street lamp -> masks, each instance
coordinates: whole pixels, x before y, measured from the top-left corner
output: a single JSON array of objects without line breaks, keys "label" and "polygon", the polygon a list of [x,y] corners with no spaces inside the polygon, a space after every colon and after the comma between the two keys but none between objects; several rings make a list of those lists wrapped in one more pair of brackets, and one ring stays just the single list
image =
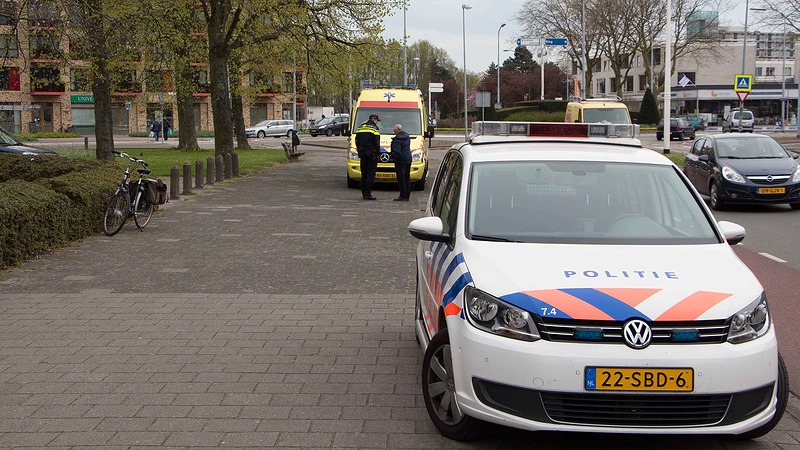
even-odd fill
[{"label": "street lamp", "polygon": [[465,14],[466,10],[473,8],[467,4],[462,4],[462,37],[464,65],[463,67],[464,73],[464,123],[465,141],[469,140],[468,139],[468,129],[467,106],[467,82],[466,59],[466,45],[465,38],[466,40],[465,25]]},{"label": "street lamp", "polygon": [[496,110],[502,107],[500,99],[500,30],[507,25],[503,22],[498,29],[497,48],[497,81],[497,97],[495,107]]},{"label": "street lamp", "polygon": [[[747,36],[748,20],[749,4],[749,0],[746,0],[745,11],[745,17],[743,38],[742,61],[741,70],[740,74],[745,74],[746,66],[746,48]],[[741,131],[741,126],[743,118],[743,105],[744,101],[740,100],[739,117],[739,131]]]},{"label": "street lamp", "polygon": [[544,58],[547,54],[545,48],[540,48],[539,52],[540,60],[540,76],[541,80],[540,85],[540,100],[544,100]]},{"label": "street lamp", "polygon": [[406,15],[407,5],[405,0],[403,3],[403,84],[405,87],[408,83],[407,70],[407,48],[406,41],[407,43],[406,34]]},{"label": "street lamp", "polygon": [[414,66],[414,84],[417,85],[419,84],[417,77],[417,72],[418,66],[420,59],[419,57],[415,57],[413,58]]}]

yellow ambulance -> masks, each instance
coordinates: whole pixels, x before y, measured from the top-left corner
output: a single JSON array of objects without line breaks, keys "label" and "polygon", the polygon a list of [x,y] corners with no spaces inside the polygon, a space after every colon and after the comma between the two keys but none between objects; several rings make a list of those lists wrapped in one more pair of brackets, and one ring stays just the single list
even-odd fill
[{"label": "yellow ambulance", "polygon": [[631,124],[629,110],[619,97],[611,98],[594,98],[582,99],[573,97],[567,105],[565,113],[565,122],[596,123],[608,123]]},{"label": "yellow ambulance", "polygon": [[[414,190],[424,190],[428,169],[428,143],[425,138],[432,137],[433,130],[429,128],[428,116],[421,91],[415,87],[379,86],[367,86],[361,91],[351,114],[350,130],[355,130],[373,114],[379,115],[380,120],[378,124],[381,135],[381,149],[378,159],[376,183],[396,183],[395,168],[390,156],[394,125],[400,123],[410,136],[412,159],[410,181]],[[361,179],[360,164],[355,144],[355,133],[348,138],[350,143],[347,159],[347,185],[351,188],[359,188]]]}]

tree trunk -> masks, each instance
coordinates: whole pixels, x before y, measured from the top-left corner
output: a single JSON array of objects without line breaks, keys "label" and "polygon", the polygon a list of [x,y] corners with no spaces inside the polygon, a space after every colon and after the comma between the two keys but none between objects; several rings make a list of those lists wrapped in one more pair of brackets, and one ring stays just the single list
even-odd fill
[{"label": "tree trunk", "polygon": [[111,153],[114,149],[111,99],[111,91],[108,71],[105,61],[97,61],[95,68],[92,89],[95,101],[95,122],[96,156],[97,159],[113,160],[115,156]]},{"label": "tree trunk", "polygon": [[225,155],[233,152],[233,136],[232,117],[229,92],[227,67],[229,51],[224,44],[217,47],[209,45],[209,57],[211,92],[211,100],[213,111],[214,132],[215,140],[215,155]]},{"label": "tree trunk", "polygon": [[179,132],[178,149],[189,150],[195,150],[200,148],[197,139],[195,130],[196,126],[194,112],[193,81],[191,67],[187,61],[183,58],[176,58],[175,84],[176,86],[176,99],[180,129]]},{"label": "tree trunk", "polygon": [[248,142],[245,131],[245,124],[243,114],[243,100],[240,93],[232,93],[232,114],[235,136],[237,144],[237,148],[242,149],[252,149]]}]

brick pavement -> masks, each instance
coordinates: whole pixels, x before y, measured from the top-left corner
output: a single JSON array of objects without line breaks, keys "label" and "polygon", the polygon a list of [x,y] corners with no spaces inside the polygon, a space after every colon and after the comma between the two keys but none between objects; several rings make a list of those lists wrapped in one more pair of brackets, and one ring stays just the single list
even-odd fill
[{"label": "brick pavement", "polygon": [[431,425],[421,399],[419,381],[421,354],[412,329],[414,240],[406,231],[407,222],[420,215],[424,195],[412,192],[412,202],[392,202],[395,190],[377,190],[378,202],[362,202],[359,191],[346,188],[341,150],[308,147],[301,163],[283,165],[265,173],[203,189],[199,195],[184,196],[158,213],[143,233],[128,223],[116,237],[95,236],[0,274],[0,448],[49,447],[53,448],[242,447],[312,448],[531,448],[561,449],[578,448],[781,449],[800,448],[800,403],[794,396],[780,428],[759,441],[741,442],[701,437],[661,437],[536,433],[499,428],[487,440],[462,444],[442,438]]}]

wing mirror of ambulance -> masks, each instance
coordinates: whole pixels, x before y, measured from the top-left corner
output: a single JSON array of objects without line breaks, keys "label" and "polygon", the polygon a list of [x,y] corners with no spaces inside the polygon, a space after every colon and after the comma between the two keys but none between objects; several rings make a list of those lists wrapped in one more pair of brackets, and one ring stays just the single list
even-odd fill
[{"label": "wing mirror of ambulance", "polygon": [[438,242],[449,242],[450,238],[449,234],[444,233],[443,224],[440,217],[434,216],[418,218],[410,223],[408,228],[411,235],[420,240]]},{"label": "wing mirror of ambulance", "polygon": [[745,228],[738,224],[726,221],[719,221],[718,225],[724,236],[729,245],[735,245],[742,241],[746,237],[746,232]]}]

